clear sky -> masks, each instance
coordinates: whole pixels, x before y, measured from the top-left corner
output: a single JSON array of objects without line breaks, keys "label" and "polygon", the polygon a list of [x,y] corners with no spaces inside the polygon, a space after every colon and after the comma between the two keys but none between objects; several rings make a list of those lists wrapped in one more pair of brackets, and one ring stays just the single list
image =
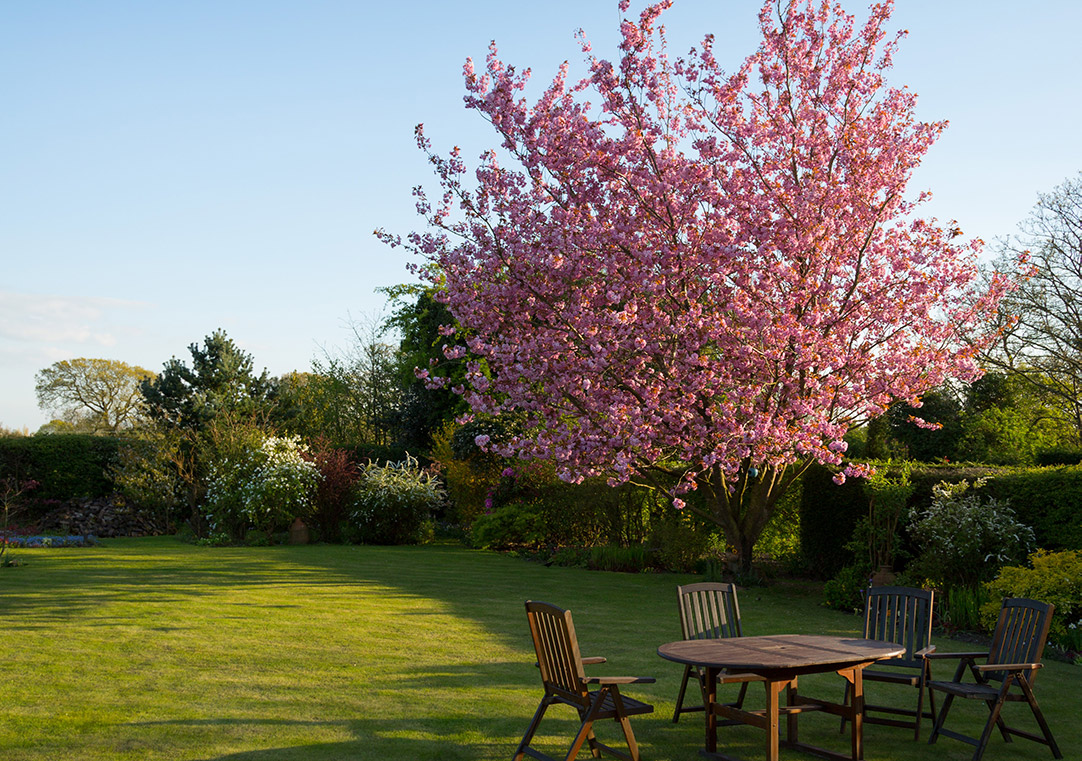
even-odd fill
[{"label": "clear sky", "polygon": [[[550,0],[544,3],[363,0],[91,0],[7,0],[0,10],[0,425],[33,430],[49,419],[34,398],[34,373],[58,360],[81,357],[117,359],[156,371],[173,355],[188,361],[187,346],[221,327],[272,374],[308,369],[314,355],[349,342],[345,321],[378,314],[387,303],[374,289],[409,281],[405,254],[382,246],[371,233],[377,226],[403,234],[418,226],[410,188],[436,185],[412,138],[418,121],[441,152],[460,144],[469,159],[496,143],[488,125],[462,107],[461,67],[467,55],[482,61],[493,38],[507,61],[533,70],[536,83],[545,84],[565,58],[584,73],[574,32],[582,26],[601,57],[616,58],[618,0]],[[890,81],[919,93],[919,117],[952,121],[910,185],[936,194],[926,213],[959,222],[966,233],[990,241],[1013,232],[1041,193],[1082,169],[1082,45],[1082,3],[1072,0],[1023,3],[994,0],[898,0],[892,27],[908,29]],[[664,17],[673,54],[683,53],[707,32],[716,34],[716,55],[730,72],[757,46],[757,0],[679,0]],[[846,8],[862,16],[867,3],[844,0]]]}]

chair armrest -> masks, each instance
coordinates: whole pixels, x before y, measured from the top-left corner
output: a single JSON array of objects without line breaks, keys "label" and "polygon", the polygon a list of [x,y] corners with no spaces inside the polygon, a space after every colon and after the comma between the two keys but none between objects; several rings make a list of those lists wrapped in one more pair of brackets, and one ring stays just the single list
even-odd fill
[{"label": "chair armrest", "polygon": [[936,645],[930,645],[914,653],[914,656],[921,658],[930,656],[936,652]]},{"label": "chair armrest", "polygon": [[582,657],[581,662],[585,665],[590,665],[606,663],[607,659],[604,657]]},{"label": "chair armrest", "polygon": [[599,677],[588,677],[583,680],[584,684],[612,685],[629,684],[636,684],[655,683],[656,679],[652,677],[607,676]]},{"label": "chair armrest", "polygon": [[1043,663],[1005,663],[1001,664],[981,664],[976,666],[976,669],[981,672],[998,671],[1012,671],[1035,670],[1043,667]]},{"label": "chair armrest", "polygon": [[941,653],[935,652],[926,654],[924,657],[928,659],[946,659],[950,658],[961,659],[965,658],[972,659],[986,657],[990,654],[986,651],[981,652],[947,652]]}]

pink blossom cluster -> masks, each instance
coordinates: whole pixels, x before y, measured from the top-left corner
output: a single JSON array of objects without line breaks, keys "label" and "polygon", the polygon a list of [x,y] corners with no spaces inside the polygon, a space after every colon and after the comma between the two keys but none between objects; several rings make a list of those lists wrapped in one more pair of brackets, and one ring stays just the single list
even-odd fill
[{"label": "pink blossom cluster", "polygon": [[[976,352],[992,337],[981,330],[1009,284],[1004,277],[979,288],[975,261],[982,243],[961,238],[956,226],[917,216],[921,200],[905,196],[910,174],[947,123],[918,121],[913,93],[884,81],[901,34],[887,41],[891,1],[875,4],[862,28],[830,2],[768,0],[761,11],[762,44],[732,76],[721,72],[709,36],[685,58],[670,61],[658,18],[671,2],[658,2],[623,24],[619,63],[597,59],[582,40],[590,74],[571,84],[566,63],[534,104],[521,94],[530,76],[501,62],[493,43],[483,73],[465,64],[466,106],[479,112],[502,137],[500,148],[484,155],[471,181],[458,150],[441,157],[418,126],[418,144],[429,156],[444,191],[437,202],[417,188],[418,209],[431,226],[405,243],[436,268],[417,267],[441,287],[440,296],[470,337],[467,344],[443,348],[448,361],[468,361],[464,394],[475,413],[525,412],[534,426],[501,446],[505,454],[554,460],[563,479],[606,473],[617,483],[661,460],[687,463],[686,485],[709,471],[731,476],[810,461],[841,464],[846,430],[900,400],[916,403],[922,393],[951,377],[976,378]],[[435,385],[446,382],[428,369],[418,372]],[[403,241],[381,232],[392,246]]]}]

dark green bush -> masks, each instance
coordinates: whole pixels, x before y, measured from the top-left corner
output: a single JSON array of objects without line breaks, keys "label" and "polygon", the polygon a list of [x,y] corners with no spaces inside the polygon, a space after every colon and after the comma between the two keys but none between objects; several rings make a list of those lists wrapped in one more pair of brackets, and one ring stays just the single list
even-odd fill
[{"label": "dark green bush", "polygon": [[1043,467],[1065,465],[1077,465],[1082,464],[1082,450],[1072,449],[1055,449],[1036,453],[1036,465]]},{"label": "dark green bush", "polygon": [[1037,545],[1046,549],[1082,549],[1082,467],[1035,468],[1000,474],[991,479],[983,491],[997,499],[1009,501],[1021,521],[1033,528]]},{"label": "dark green bush", "polygon": [[809,572],[817,578],[826,579],[832,577],[853,560],[853,554],[845,548],[859,520],[868,514],[868,499],[864,496],[862,479],[850,479],[840,485],[833,482],[835,471],[822,465],[813,465],[804,473],[800,509],[800,545]]},{"label": "dark green bush", "polygon": [[81,434],[59,434],[24,437],[0,438],[0,478],[12,477],[22,480],[31,479],[40,483],[33,495],[36,500],[66,500],[85,497],[95,498],[108,495],[114,488],[107,472],[116,462],[119,445],[123,440],[119,438]]},{"label": "dark green bush", "polygon": [[549,536],[544,515],[538,502],[516,501],[504,505],[476,518],[469,529],[468,540],[470,545],[477,548],[501,550],[523,548],[537,548],[545,544]]},{"label": "dark green bush", "polygon": [[869,582],[866,571],[863,567],[855,565],[848,565],[841,569],[834,577],[825,583],[823,591],[825,607],[846,611],[858,611],[864,608],[864,591],[867,587]]}]

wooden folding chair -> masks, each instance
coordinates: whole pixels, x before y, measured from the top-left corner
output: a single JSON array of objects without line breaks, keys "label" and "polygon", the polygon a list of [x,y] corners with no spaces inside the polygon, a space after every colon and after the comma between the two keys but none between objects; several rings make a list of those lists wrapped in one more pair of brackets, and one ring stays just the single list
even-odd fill
[{"label": "wooden folding chair", "polygon": [[[677,587],[678,599],[683,640],[716,639],[743,636],[735,584],[711,582],[702,582]],[[672,722],[676,723],[682,713],[703,711],[706,700],[705,670],[685,665]],[[719,684],[741,684],[736,702],[726,704],[737,709],[742,707],[749,681],[764,681],[760,675],[741,673],[724,673],[719,676]],[[699,705],[683,706],[687,685],[694,678],[699,687],[703,700]],[[739,722],[719,722],[719,726],[731,725]]]},{"label": "wooden folding chair", "polygon": [[[914,739],[919,740],[922,717],[935,720],[934,694],[928,685],[930,678],[930,664],[923,656],[935,652],[935,647],[930,644],[934,595],[932,591],[912,588],[891,586],[887,587],[873,587],[867,590],[863,631],[863,638],[902,644],[907,649],[904,655],[877,663],[863,672],[865,687],[869,681],[903,685],[918,689],[916,710],[868,703],[866,692],[863,719],[866,723],[894,726],[914,730]],[[871,712],[912,718],[908,720],[871,715]],[[848,704],[851,687],[847,682],[843,702]],[[929,698],[929,712],[924,710],[923,700],[926,690]],[[844,732],[846,721],[843,717],[840,727]]]},{"label": "wooden folding chair", "polygon": [[[928,743],[935,743],[940,733],[975,746],[973,761],[980,760],[989,741],[993,727],[998,728],[1005,742],[1010,742],[1013,735],[1047,745],[1056,759],[1064,758],[1040,709],[1033,690],[1036,674],[1042,666],[1041,660],[1054,609],[1054,605],[1020,598],[1009,598],[1004,600],[989,652],[939,653],[927,655],[928,659],[960,658],[953,681],[930,681],[929,686],[934,690],[944,692],[946,696]],[[989,716],[980,738],[976,738],[945,729],[944,725],[954,698],[983,700],[988,706]],[[1027,702],[1041,732],[1041,736],[1009,726],[1003,720],[1002,712],[1005,702]],[[973,677],[974,682],[963,682],[967,668]],[[979,665],[977,659],[986,659]]]},{"label": "wooden folding chair", "polygon": [[[640,761],[639,751],[629,721],[630,716],[653,712],[653,706],[622,695],[618,685],[653,683],[652,677],[586,677],[583,664],[598,664],[607,661],[602,657],[583,658],[580,653],[571,612],[543,602],[527,601],[525,607],[545,693],[529,726],[514,754],[513,761],[522,761],[525,754],[542,761],[555,760],[529,746],[546,710],[555,703],[567,704],[578,712],[581,724],[564,761],[573,761],[584,743],[588,741],[593,757],[600,758],[603,751],[626,761]],[[629,750],[628,755],[598,741],[593,731],[595,721],[611,718],[620,724]],[[588,689],[595,684],[599,689]]]}]

